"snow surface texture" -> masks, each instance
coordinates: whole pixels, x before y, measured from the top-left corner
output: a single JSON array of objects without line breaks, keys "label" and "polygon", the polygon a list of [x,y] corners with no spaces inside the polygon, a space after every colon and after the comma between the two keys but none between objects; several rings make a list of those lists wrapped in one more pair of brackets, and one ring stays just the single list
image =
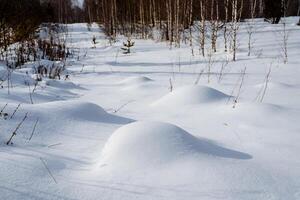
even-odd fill
[{"label": "snow surface texture", "polygon": [[[0,109],[9,103],[3,111],[9,115],[7,119],[0,117],[0,199],[62,199],[145,200],[149,199],[212,200],[218,199],[235,200],[281,200],[300,200],[300,164],[299,160],[300,142],[300,62],[299,58],[300,48],[298,18],[287,18],[287,27],[289,35],[288,45],[289,63],[283,65],[281,46],[283,24],[271,25],[258,18],[255,24],[252,55],[247,57],[247,23],[240,24],[237,61],[224,66],[226,60],[232,56],[224,53],[222,38],[218,40],[218,52],[213,55],[213,64],[208,78],[207,58],[203,58],[196,50],[198,35],[195,31],[195,56],[191,55],[190,45],[181,44],[181,48],[169,48],[168,44],[147,40],[135,39],[135,44],[130,55],[123,55],[120,50],[122,43],[127,38],[119,37],[116,43],[110,46],[105,36],[95,24],[88,32],[86,24],[76,24],[68,25],[69,30],[68,47],[79,48],[79,59],[68,60],[65,74],[69,75],[69,80],[49,80],[45,78],[36,87],[30,98],[29,91],[34,88],[33,72],[32,67],[39,63],[30,63],[12,73],[12,87],[8,96],[7,83],[1,81],[8,74],[4,64],[0,63]],[[9,146],[5,144],[27,112],[28,116]],[[242,70],[246,67],[243,85],[240,87]],[[271,73],[265,91],[266,75],[271,67]],[[98,44],[93,48],[92,39],[95,34]],[[11,117],[19,102],[21,104],[17,112]],[[40,62],[52,66],[50,61],[45,60]],[[33,127],[38,120],[37,126],[32,136]],[[219,77],[223,65],[223,76]]]}]

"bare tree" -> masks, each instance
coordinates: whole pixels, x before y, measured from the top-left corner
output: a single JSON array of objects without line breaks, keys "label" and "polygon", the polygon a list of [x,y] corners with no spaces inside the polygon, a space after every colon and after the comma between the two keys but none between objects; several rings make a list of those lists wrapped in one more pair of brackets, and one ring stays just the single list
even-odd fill
[{"label": "bare tree", "polygon": [[219,12],[219,4],[217,0],[212,0],[211,3],[211,8],[210,15],[211,13],[210,19],[211,37],[211,47],[214,53],[215,52],[217,51],[217,44],[218,34],[220,27],[224,24],[220,21]]},{"label": "bare tree", "polygon": [[190,0],[189,17],[189,30],[190,35],[189,37],[190,43],[191,53],[193,57],[194,55],[193,40],[193,26],[191,26],[193,22],[193,0]]},{"label": "bare tree", "polygon": [[206,14],[206,0],[200,0],[200,20],[201,18],[200,27],[200,52],[204,58],[205,54],[205,41],[206,25],[206,21],[205,23],[206,17],[205,18]]},{"label": "bare tree", "polygon": [[282,44],[281,42],[282,55],[284,64],[287,64],[288,60],[288,41],[289,35],[286,25],[286,11],[287,7],[286,0],[282,0],[283,14],[282,22],[283,26],[283,29],[281,35],[282,33]]},{"label": "bare tree", "polygon": [[248,56],[252,55],[251,54],[251,52],[253,44],[252,37],[255,31],[255,22],[257,2],[257,0],[249,0],[250,17],[250,20],[247,21],[247,25],[248,41]]},{"label": "bare tree", "polygon": [[232,18],[231,24],[232,40],[232,45],[233,61],[236,61],[237,45],[237,35],[240,25],[241,16],[242,12],[243,4],[243,0],[240,1],[240,5],[238,0],[231,0]]},{"label": "bare tree", "polygon": [[224,24],[223,34],[224,40],[224,51],[227,52],[228,50],[228,28],[227,23],[228,25],[229,11],[229,0],[224,0],[224,9],[225,13]]}]

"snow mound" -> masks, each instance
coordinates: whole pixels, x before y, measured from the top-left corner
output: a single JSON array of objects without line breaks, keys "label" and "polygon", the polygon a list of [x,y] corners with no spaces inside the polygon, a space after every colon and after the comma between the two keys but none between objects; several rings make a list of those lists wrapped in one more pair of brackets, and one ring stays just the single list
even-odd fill
[{"label": "snow mound", "polygon": [[124,163],[127,165],[138,165],[142,164],[146,165],[149,163],[159,163],[172,160],[183,154],[193,150],[191,145],[195,139],[194,137],[179,127],[169,124],[158,122],[136,122],[124,126],[115,131],[106,144],[102,152],[103,158],[105,163],[111,165],[116,165]]},{"label": "snow mound", "polygon": [[194,85],[192,86],[185,86],[177,89],[164,96],[152,104],[154,106],[160,106],[181,105],[185,105],[194,104],[207,103],[220,101],[229,98],[229,96],[215,89],[206,86],[202,86]]},{"label": "snow mound", "polygon": [[178,160],[187,156],[192,156],[200,153],[203,154],[208,154],[216,156],[240,159],[250,159],[249,155],[221,147],[210,142],[204,139],[198,139],[184,130],[174,125],[167,123],[149,121],[151,122],[135,122],[124,126],[115,131],[104,146],[102,153],[102,165],[125,168],[129,167],[138,167],[145,166],[143,167],[155,166],[158,164],[163,164]]},{"label": "snow mound", "polygon": [[47,80],[45,84],[49,86],[58,88],[71,89],[76,89],[80,88],[80,87],[72,82],[57,80]]},{"label": "snow mound", "polygon": [[153,90],[154,89],[153,85],[145,84],[138,84],[134,85],[129,85],[122,88],[121,90],[126,91],[130,91],[134,93],[139,92],[149,92],[149,90]]},{"label": "snow mound", "polygon": [[130,77],[125,79],[125,80],[120,81],[119,84],[141,84],[153,81],[153,80],[147,77],[143,76],[133,76],[135,77]]},{"label": "snow mound", "polygon": [[88,121],[100,122],[109,123],[123,124],[132,122],[132,120],[107,113],[102,107],[93,103],[81,101],[55,101],[57,102],[52,102],[48,103],[38,104],[34,109],[41,113],[41,116],[45,116],[44,113],[48,113],[47,117],[51,117],[50,115],[55,118],[60,118],[69,120]]}]

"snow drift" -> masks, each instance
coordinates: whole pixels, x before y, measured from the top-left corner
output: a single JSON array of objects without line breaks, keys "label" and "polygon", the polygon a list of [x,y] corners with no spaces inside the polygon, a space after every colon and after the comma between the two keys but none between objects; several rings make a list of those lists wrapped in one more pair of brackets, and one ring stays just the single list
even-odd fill
[{"label": "snow drift", "polygon": [[187,105],[194,104],[207,103],[220,101],[229,98],[229,96],[215,89],[205,86],[191,85],[193,86],[186,86],[179,88],[168,94],[156,101],[151,105],[156,106],[162,106],[181,105]]},{"label": "snow drift", "polygon": [[40,115],[42,119],[45,116],[44,113],[48,113],[47,117],[51,117],[52,114],[56,118],[71,120],[77,120],[82,121],[80,120],[99,122],[107,123],[124,124],[132,122],[132,120],[107,113],[102,107],[96,104],[88,102],[82,101],[75,101],[72,100],[68,101],[61,101],[39,104],[33,109],[38,112],[37,115]]},{"label": "snow drift", "polygon": [[188,156],[207,155],[239,159],[248,159],[252,157],[246,154],[221,147],[205,139],[198,139],[184,130],[174,125],[167,123],[149,121],[151,122],[135,122],[124,126],[115,131],[111,137],[109,138],[102,151],[102,165],[114,166],[126,168],[131,167],[146,167],[169,163]]},{"label": "snow drift", "polygon": [[147,77],[143,76],[133,76],[135,77],[130,77],[123,80],[118,83],[121,84],[125,84],[132,85],[141,84],[153,81],[153,80]]},{"label": "snow drift", "polygon": [[147,77],[143,76],[134,76],[125,79],[119,82],[118,83],[118,84],[123,86],[122,90],[128,91],[132,91],[134,92],[138,90],[138,91],[142,91],[150,89],[152,85],[148,83],[155,81]]},{"label": "snow drift", "polygon": [[59,88],[68,89],[82,89],[81,87],[77,85],[72,82],[67,81],[55,80],[47,80],[45,84],[48,86]]}]

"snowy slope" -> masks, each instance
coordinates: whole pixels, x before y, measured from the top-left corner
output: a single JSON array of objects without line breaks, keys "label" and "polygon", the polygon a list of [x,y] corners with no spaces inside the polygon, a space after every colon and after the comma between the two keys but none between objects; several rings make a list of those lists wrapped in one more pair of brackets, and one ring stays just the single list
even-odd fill
[{"label": "snowy slope", "polygon": [[[259,19],[255,25],[253,56],[247,57],[247,35],[245,25],[241,26],[239,37],[239,49],[236,62],[229,62],[224,69],[224,74],[220,79],[220,72],[225,58],[230,57],[221,51],[222,43],[221,38],[218,44],[220,51],[213,56],[214,62],[208,77],[207,60],[199,55],[192,56],[189,44],[170,50],[168,44],[136,39],[132,55],[123,55],[120,50],[124,38],[120,37],[117,42],[110,47],[104,35],[94,24],[90,32],[85,24],[69,24],[69,45],[80,49],[80,60],[75,59],[68,64],[66,73],[70,74],[70,80],[43,80],[37,87],[31,102],[28,87],[25,83],[32,83],[30,62],[25,69],[15,71],[12,75],[13,87],[8,95],[6,81],[0,91],[0,109],[8,103],[4,110],[8,115],[8,119],[0,118],[0,199],[129,199],[228,199],[232,200],[249,199],[283,199],[296,200],[300,199],[300,123],[300,30],[296,18],[289,18],[287,27],[289,31],[289,63],[284,65],[281,58],[280,35],[281,25],[270,25]],[[5,143],[27,112],[28,116],[13,139],[13,144],[8,147]],[[0,62],[0,79],[7,73],[4,67]],[[271,66],[270,80],[265,91],[266,77]],[[240,89],[242,71],[246,66],[246,71],[243,84]],[[91,48],[94,34],[97,38],[97,48]],[[20,107],[14,116],[9,119],[20,102]],[[37,126],[31,139],[32,130],[37,121]]]}]

